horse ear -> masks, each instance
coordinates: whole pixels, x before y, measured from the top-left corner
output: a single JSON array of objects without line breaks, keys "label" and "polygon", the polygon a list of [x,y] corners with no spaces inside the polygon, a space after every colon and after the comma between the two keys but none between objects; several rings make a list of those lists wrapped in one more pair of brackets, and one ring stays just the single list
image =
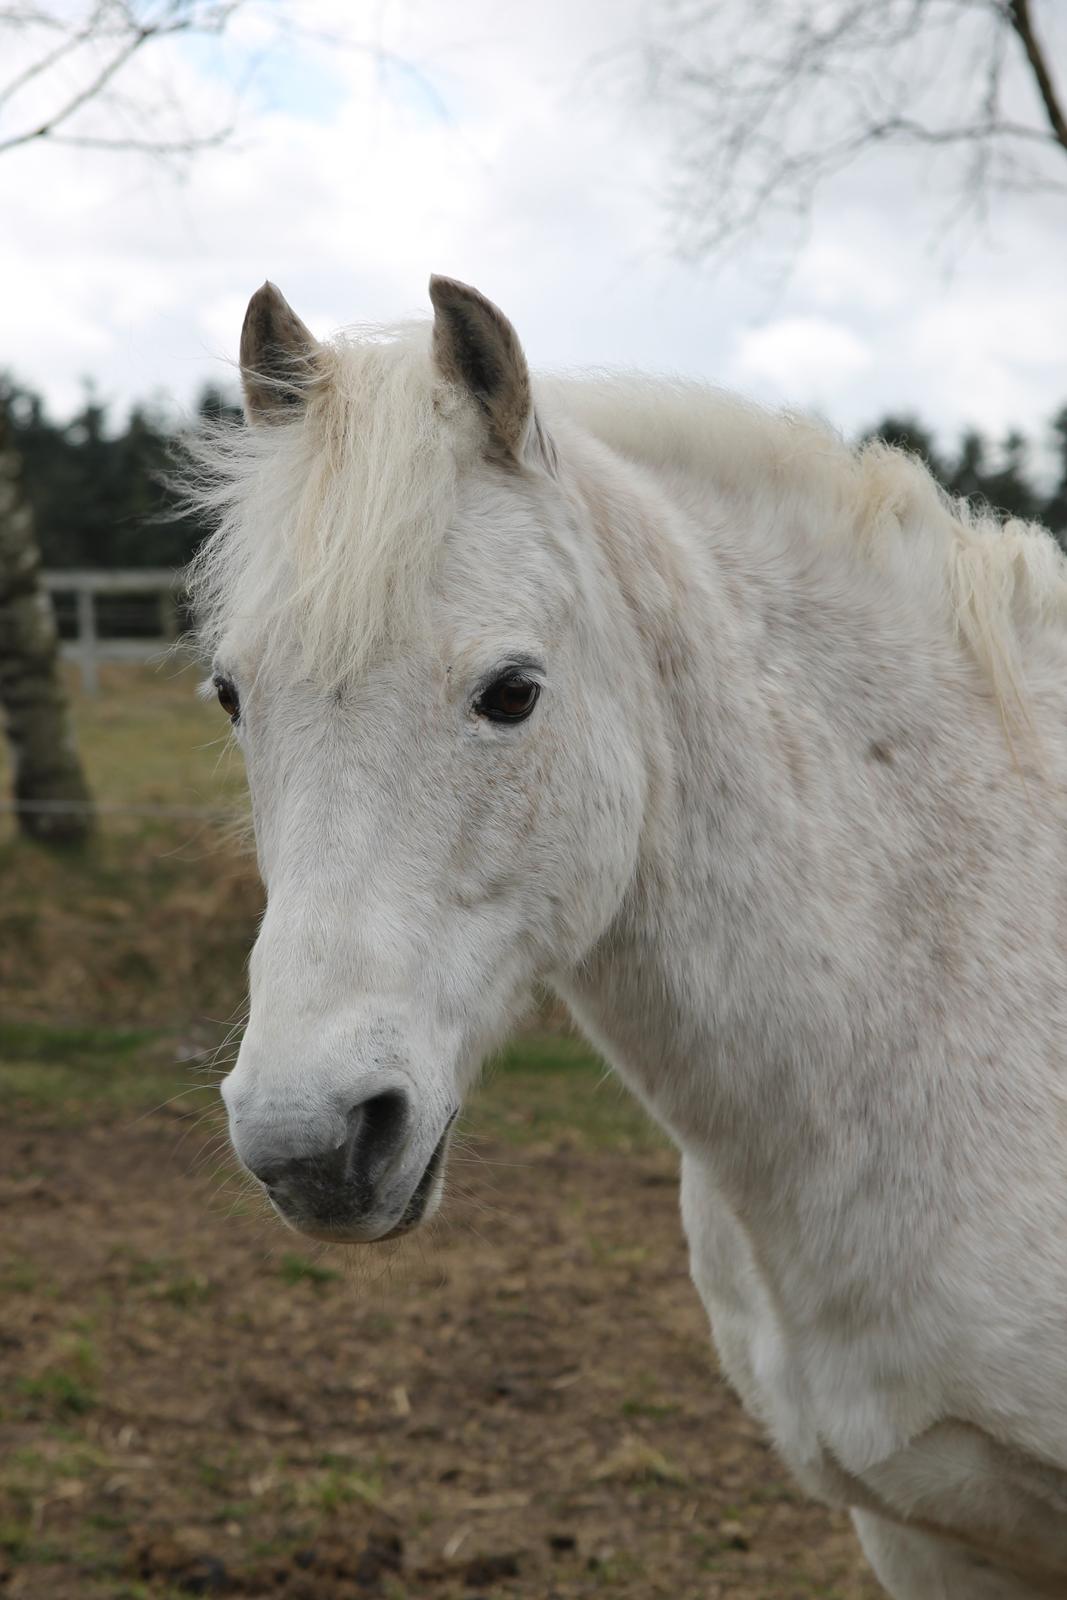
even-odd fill
[{"label": "horse ear", "polygon": [[254,423],[283,420],[305,402],[309,387],[315,375],[319,343],[292,309],[276,286],[268,281],[251,298],[245,316],[240,339],[240,363],[247,419]]},{"label": "horse ear", "polygon": [[434,309],[433,352],[436,365],[443,378],[469,391],[487,419],[492,452],[515,462],[523,459],[537,435],[527,363],[516,330],[499,309],[475,289],[451,278],[433,275],[428,288]]}]

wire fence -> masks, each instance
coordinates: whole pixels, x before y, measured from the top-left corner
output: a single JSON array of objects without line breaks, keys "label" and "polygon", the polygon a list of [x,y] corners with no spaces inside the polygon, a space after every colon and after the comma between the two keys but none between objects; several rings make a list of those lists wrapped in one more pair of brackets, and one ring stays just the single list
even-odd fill
[{"label": "wire fence", "polygon": [[92,696],[99,691],[99,663],[108,660],[139,660],[174,647],[189,622],[181,573],[168,569],[49,569],[42,572],[42,582],[51,601],[64,656],[79,662],[83,690]]},{"label": "wire fence", "polygon": [[49,815],[104,815],[150,817],[173,820],[216,821],[225,823],[247,820],[247,809],[149,804],[127,804],[119,802],[101,801],[93,802],[70,800],[40,801],[0,800],[0,813],[11,815],[26,814]]},{"label": "wire fence", "polygon": [[[164,640],[161,630],[161,611],[159,594],[154,593],[143,596],[129,595],[101,595],[95,599],[95,616],[98,638],[102,643],[116,638],[143,639],[147,642]],[[75,643],[79,637],[79,619],[76,593],[60,592],[52,595],[53,610],[60,638],[65,643]]]}]

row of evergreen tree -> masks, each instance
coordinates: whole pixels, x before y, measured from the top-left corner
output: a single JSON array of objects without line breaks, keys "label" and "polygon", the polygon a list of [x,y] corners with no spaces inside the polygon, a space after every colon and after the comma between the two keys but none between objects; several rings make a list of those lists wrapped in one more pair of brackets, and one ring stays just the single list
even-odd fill
[{"label": "row of evergreen tree", "polygon": [[[175,467],[176,427],[162,411],[135,405],[122,427],[112,427],[107,407],[90,390],[75,416],[63,423],[52,419],[38,394],[0,377],[0,406],[6,411],[14,444],[22,460],[25,486],[34,512],[37,536],[45,568],[100,567],[110,568],[177,567],[187,563],[206,530],[180,506],[166,484]],[[203,390],[196,407],[197,419],[240,416],[238,406],[215,387]]]},{"label": "row of evergreen tree", "polygon": [[1062,546],[1067,550],[1067,405],[1056,412],[1049,425],[1054,461],[1052,486],[1043,489],[1032,468],[1032,446],[1023,433],[1013,429],[997,444],[992,444],[979,430],[969,429],[964,433],[955,452],[940,450],[931,431],[914,416],[889,415],[867,432],[866,437],[878,437],[912,451],[924,458],[936,477],[951,494],[982,502],[999,512],[1042,523],[1056,534]]},{"label": "row of evergreen tree", "polygon": [[[123,427],[111,427],[107,409],[90,391],[76,415],[67,422],[54,422],[36,393],[0,378],[0,405],[6,412],[23,465],[46,568],[180,566],[190,558],[205,530],[178,506],[165,484],[173,463],[175,432],[166,419],[145,406],[132,409]],[[888,416],[868,432],[921,454],[950,493],[981,499],[999,511],[1046,523],[1067,549],[1067,405],[1051,421],[1055,466],[1051,488],[1043,489],[1033,470],[1031,444],[1017,431],[995,444],[977,431],[966,432],[955,452],[944,452],[925,425],[912,416]],[[236,403],[215,387],[203,390],[196,408],[199,418],[238,416]]]}]

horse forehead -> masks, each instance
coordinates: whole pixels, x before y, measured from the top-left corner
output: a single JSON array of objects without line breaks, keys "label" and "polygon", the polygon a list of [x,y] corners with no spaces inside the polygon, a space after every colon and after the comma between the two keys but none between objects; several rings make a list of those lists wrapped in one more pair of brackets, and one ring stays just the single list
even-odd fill
[{"label": "horse forehead", "polygon": [[476,568],[458,570],[435,600],[431,629],[434,659],[451,676],[479,672],[508,657],[522,657],[544,662],[561,639],[569,609],[560,587],[519,572],[511,562],[486,574]]},{"label": "horse forehead", "polygon": [[560,527],[550,505],[540,508],[521,498],[512,503],[494,493],[484,506],[474,505],[447,530],[434,596],[443,621],[468,615],[473,625],[542,628],[574,599],[573,560],[568,532]]}]

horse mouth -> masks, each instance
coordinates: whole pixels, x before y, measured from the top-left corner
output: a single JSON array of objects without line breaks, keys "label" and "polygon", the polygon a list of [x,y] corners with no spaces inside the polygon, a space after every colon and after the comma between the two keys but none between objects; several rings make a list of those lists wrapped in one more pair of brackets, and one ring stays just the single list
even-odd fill
[{"label": "horse mouth", "polygon": [[453,1117],[448,1122],[412,1194],[398,1223],[386,1234],[382,1236],[384,1240],[397,1238],[417,1227],[422,1221],[434,1190],[443,1169]]},{"label": "horse mouth", "polygon": [[283,1223],[299,1233],[327,1242],[342,1244],[378,1243],[398,1238],[414,1230],[424,1219],[436,1195],[445,1163],[450,1134],[456,1113],[452,1113],[397,1221],[382,1232],[375,1231],[372,1198],[365,1189],[329,1186],[296,1197],[268,1184],[264,1186],[272,1207]]}]

